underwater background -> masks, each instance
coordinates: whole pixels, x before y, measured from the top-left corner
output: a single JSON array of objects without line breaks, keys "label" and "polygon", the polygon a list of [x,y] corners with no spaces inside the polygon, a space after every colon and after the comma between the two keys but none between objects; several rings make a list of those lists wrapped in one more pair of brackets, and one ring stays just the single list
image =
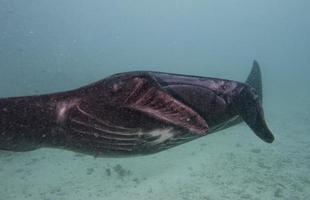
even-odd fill
[{"label": "underwater background", "polygon": [[310,52],[310,0],[263,0],[257,1],[235,0],[179,0],[134,1],[126,0],[94,0],[90,1],[76,0],[0,0],[0,97],[31,95],[73,89],[101,79],[115,73],[134,70],[148,70],[216,77],[242,81],[246,79],[255,58],[262,66],[264,93],[264,109],[267,121],[275,136],[275,142],[269,145],[257,138],[244,123],[212,135],[187,143],[157,154],[141,157],[119,158],[97,158],[63,150],[45,148],[29,152],[14,152],[0,151],[0,200],[82,200],[87,199],[102,200],[130,199],[141,200],[164,200],[169,199],[194,200],[249,199],[257,200],[264,199],[304,200],[310,198]]}]

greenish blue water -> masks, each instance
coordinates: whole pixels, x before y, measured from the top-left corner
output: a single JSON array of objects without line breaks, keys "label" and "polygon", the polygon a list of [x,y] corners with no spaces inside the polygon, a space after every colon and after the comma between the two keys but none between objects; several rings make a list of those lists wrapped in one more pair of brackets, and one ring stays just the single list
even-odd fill
[{"label": "greenish blue water", "polygon": [[310,2],[306,0],[273,0],[247,1],[237,0],[225,1],[221,0],[173,1],[112,0],[108,1],[56,0],[51,1],[43,0],[0,0],[0,97],[17,96],[53,92],[72,89],[103,78],[114,73],[133,70],[149,70],[217,77],[242,81],[248,76],[253,59],[257,59],[262,67],[264,91],[264,105],[266,118],[276,138],[274,144],[265,144],[255,137],[247,126],[243,124],[152,156],[117,159],[109,158],[95,158],[61,150],[45,149],[22,153],[0,152],[0,199],[46,199],[60,200],[69,199],[119,199],[182,199],[216,200],[227,199],[272,199],[301,200],[308,199],[310,194],[310,135],[310,78],[310,37],[309,12]]}]

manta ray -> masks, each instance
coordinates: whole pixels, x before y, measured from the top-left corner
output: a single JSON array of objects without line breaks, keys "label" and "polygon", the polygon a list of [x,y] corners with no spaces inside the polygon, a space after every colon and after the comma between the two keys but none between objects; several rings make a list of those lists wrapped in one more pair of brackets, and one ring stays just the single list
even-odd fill
[{"label": "manta ray", "polygon": [[273,142],[274,138],[265,121],[262,105],[262,92],[261,71],[258,63],[254,60],[252,69],[245,83],[224,79],[149,71],[134,71],[115,74],[101,80],[80,88],[63,92],[31,96],[0,98],[0,149],[12,151],[29,151],[44,147],[64,149],[96,156],[120,156],[145,155],[159,152],[227,128],[244,121],[260,139],[268,143]]}]

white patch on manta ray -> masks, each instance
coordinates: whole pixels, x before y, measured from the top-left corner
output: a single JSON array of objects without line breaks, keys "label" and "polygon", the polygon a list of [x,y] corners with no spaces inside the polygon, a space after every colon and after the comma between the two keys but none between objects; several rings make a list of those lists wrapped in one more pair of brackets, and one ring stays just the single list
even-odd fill
[{"label": "white patch on manta ray", "polygon": [[153,145],[155,145],[161,143],[174,137],[174,135],[172,131],[171,133],[171,129],[165,129],[161,130],[158,130],[147,133],[148,134],[152,136],[161,136],[155,140],[151,142],[149,142]]},{"label": "white patch on manta ray", "polygon": [[58,122],[62,122],[65,121],[65,120],[67,116],[68,110],[74,106],[76,106],[78,104],[79,100],[77,99],[71,99],[73,100],[65,101],[57,103],[56,110],[56,118]]}]

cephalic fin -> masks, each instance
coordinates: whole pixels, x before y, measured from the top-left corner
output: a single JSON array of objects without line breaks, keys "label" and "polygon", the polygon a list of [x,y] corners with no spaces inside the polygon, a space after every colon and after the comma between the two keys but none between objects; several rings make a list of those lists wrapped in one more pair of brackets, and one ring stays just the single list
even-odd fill
[{"label": "cephalic fin", "polygon": [[268,127],[264,117],[264,114],[262,106],[258,96],[255,91],[255,89],[249,86],[245,86],[240,93],[235,105],[239,113],[239,114],[246,123],[253,131],[256,135],[264,141],[268,143],[272,143],[274,141],[274,137],[272,133]]}]

